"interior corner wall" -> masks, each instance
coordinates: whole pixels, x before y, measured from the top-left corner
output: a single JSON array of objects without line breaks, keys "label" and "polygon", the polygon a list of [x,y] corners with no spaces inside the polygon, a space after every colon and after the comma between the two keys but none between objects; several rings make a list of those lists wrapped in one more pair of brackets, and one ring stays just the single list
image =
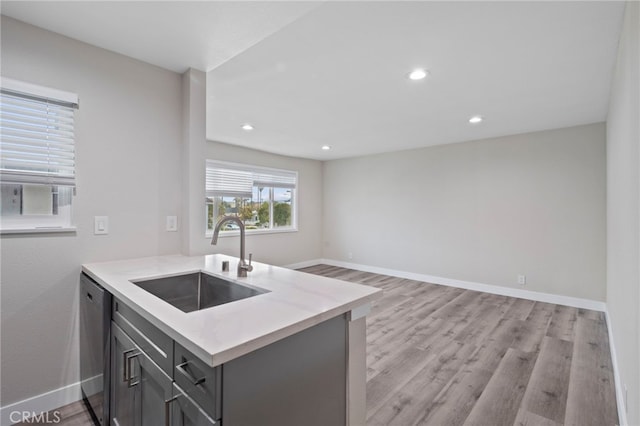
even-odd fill
[{"label": "interior corner wall", "polygon": [[[76,233],[54,234],[4,235],[1,239],[1,407],[79,382],[78,307],[78,283],[81,263],[175,253],[180,251],[181,232],[165,232],[166,215],[180,215],[181,195],[181,84],[180,75],[37,28],[3,16],[1,23],[1,72],[3,76],[77,93],[80,100],[80,107],[75,116],[77,194],[72,201]],[[109,235],[93,235],[93,218],[97,215],[109,216]]]},{"label": "interior corner wall", "polygon": [[624,22],[618,49],[618,56],[612,85],[607,127],[607,303],[621,384],[627,390],[625,411],[629,425],[640,425],[640,226],[640,26],[640,3],[630,0],[626,5]]},{"label": "interior corner wall", "polygon": [[[297,218],[298,230],[294,232],[246,234],[246,253],[253,252],[253,260],[281,266],[321,258],[323,192],[322,165],[321,161],[283,156],[212,141],[207,141],[205,155],[207,159],[226,161],[280,169],[298,171],[297,208]],[[220,237],[216,246],[210,245],[210,238],[205,237],[205,222],[204,207],[202,207],[202,221],[196,244],[198,254],[222,253],[237,257],[239,253],[238,237]]]},{"label": "interior corner wall", "polygon": [[518,274],[526,275],[526,290],[600,301],[605,299],[605,129],[603,122],[588,125],[461,143],[326,162],[324,166],[324,258],[412,273],[498,286],[523,288],[516,283]]},{"label": "interior corner wall", "polygon": [[182,150],[182,170],[183,200],[181,222],[183,231],[182,236],[182,253],[186,255],[193,255],[198,254],[199,246],[201,242],[205,217],[204,205],[205,193],[205,183],[206,111],[206,75],[202,70],[188,69],[182,76],[183,139]]}]

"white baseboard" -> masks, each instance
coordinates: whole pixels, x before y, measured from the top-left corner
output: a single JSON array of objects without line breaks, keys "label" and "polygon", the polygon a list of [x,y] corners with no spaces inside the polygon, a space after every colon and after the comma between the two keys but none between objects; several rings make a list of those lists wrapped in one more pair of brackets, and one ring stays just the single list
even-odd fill
[{"label": "white baseboard", "polygon": [[315,264],[324,264],[392,276],[465,289],[537,301],[605,312],[607,303],[599,301],[532,291],[467,281],[396,270],[329,259],[317,259],[309,262],[301,262],[306,266],[311,266]]},{"label": "white baseboard", "polygon": [[[37,416],[59,408],[82,399],[81,382],[77,382],[15,403],[0,408],[0,425],[10,425],[22,420],[23,413],[27,416]],[[90,384],[95,380],[101,380],[101,376],[92,377]],[[52,421],[55,421],[56,416],[52,416]]]},{"label": "white baseboard", "polygon": [[323,263],[324,259],[311,259],[313,260],[309,260],[297,263],[282,266],[285,268],[292,269],[299,269],[317,265]]},{"label": "white baseboard", "polygon": [[627,413],[624,398],[624,391],[617,361],[617,353],[615,347],[614,337],[608,309],[604,311],[606,319],[609,338],[609,344],[612,362],[613,371],[616,394],[616,399],[619,421],[620,426],[628,426]]}]

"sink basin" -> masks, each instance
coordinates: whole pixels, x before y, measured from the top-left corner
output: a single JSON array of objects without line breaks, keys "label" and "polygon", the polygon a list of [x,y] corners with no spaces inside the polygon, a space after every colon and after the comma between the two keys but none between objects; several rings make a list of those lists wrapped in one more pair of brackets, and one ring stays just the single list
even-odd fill
[{"label": "sink basin", "polygon": [[184,312],[190,312],[224,304],[259,295],[268,291],[246,286],[218,277],[199,272],[161,278],[135,281],[131,282],[136,285]]}]

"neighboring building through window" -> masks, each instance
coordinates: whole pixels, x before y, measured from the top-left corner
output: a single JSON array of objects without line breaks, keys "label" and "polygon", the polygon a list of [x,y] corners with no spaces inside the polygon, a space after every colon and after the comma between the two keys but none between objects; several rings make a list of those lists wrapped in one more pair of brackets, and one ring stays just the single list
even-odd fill
[{"label": "neighboring building through window", "polygon": [[1,232],[67,229],[71,227],[71,204],[75,178],[74,110],[78,107],[78,95],[2,77],[0,101],[0,228]]},{"label": "neighboring building through window", "polygon": [[[296,204],[297,172],[270,168],[211,160],[206,161],[206,229],[208,233],[212,232],[217,222],[224,216],[237,216],[244,222],[247,232],[287,231],[296,230]],[[238,231],[238,226],[233,223],[226,223],[221,231]]]}]

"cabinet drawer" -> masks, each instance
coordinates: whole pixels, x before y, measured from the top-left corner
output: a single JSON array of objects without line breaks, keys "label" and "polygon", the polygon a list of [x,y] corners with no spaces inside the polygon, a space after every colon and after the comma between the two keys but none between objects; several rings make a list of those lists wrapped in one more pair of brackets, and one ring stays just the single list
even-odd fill
[{"label": "cabinet drawer", "polygon": [[212,367],[208,366],[176,342],[174,358],[175,363],[174,372],[174,380],[199,406],[215,420],[220,419],[221,407],[221,367]]},{"label": "cabinet drawer", "polygon": [[173,340],[168,336],[141,316],[128,306],[115,298],[113,305],[112,320],[120,326],[147,355],[166,373],[172,377],[173,373]]}]

